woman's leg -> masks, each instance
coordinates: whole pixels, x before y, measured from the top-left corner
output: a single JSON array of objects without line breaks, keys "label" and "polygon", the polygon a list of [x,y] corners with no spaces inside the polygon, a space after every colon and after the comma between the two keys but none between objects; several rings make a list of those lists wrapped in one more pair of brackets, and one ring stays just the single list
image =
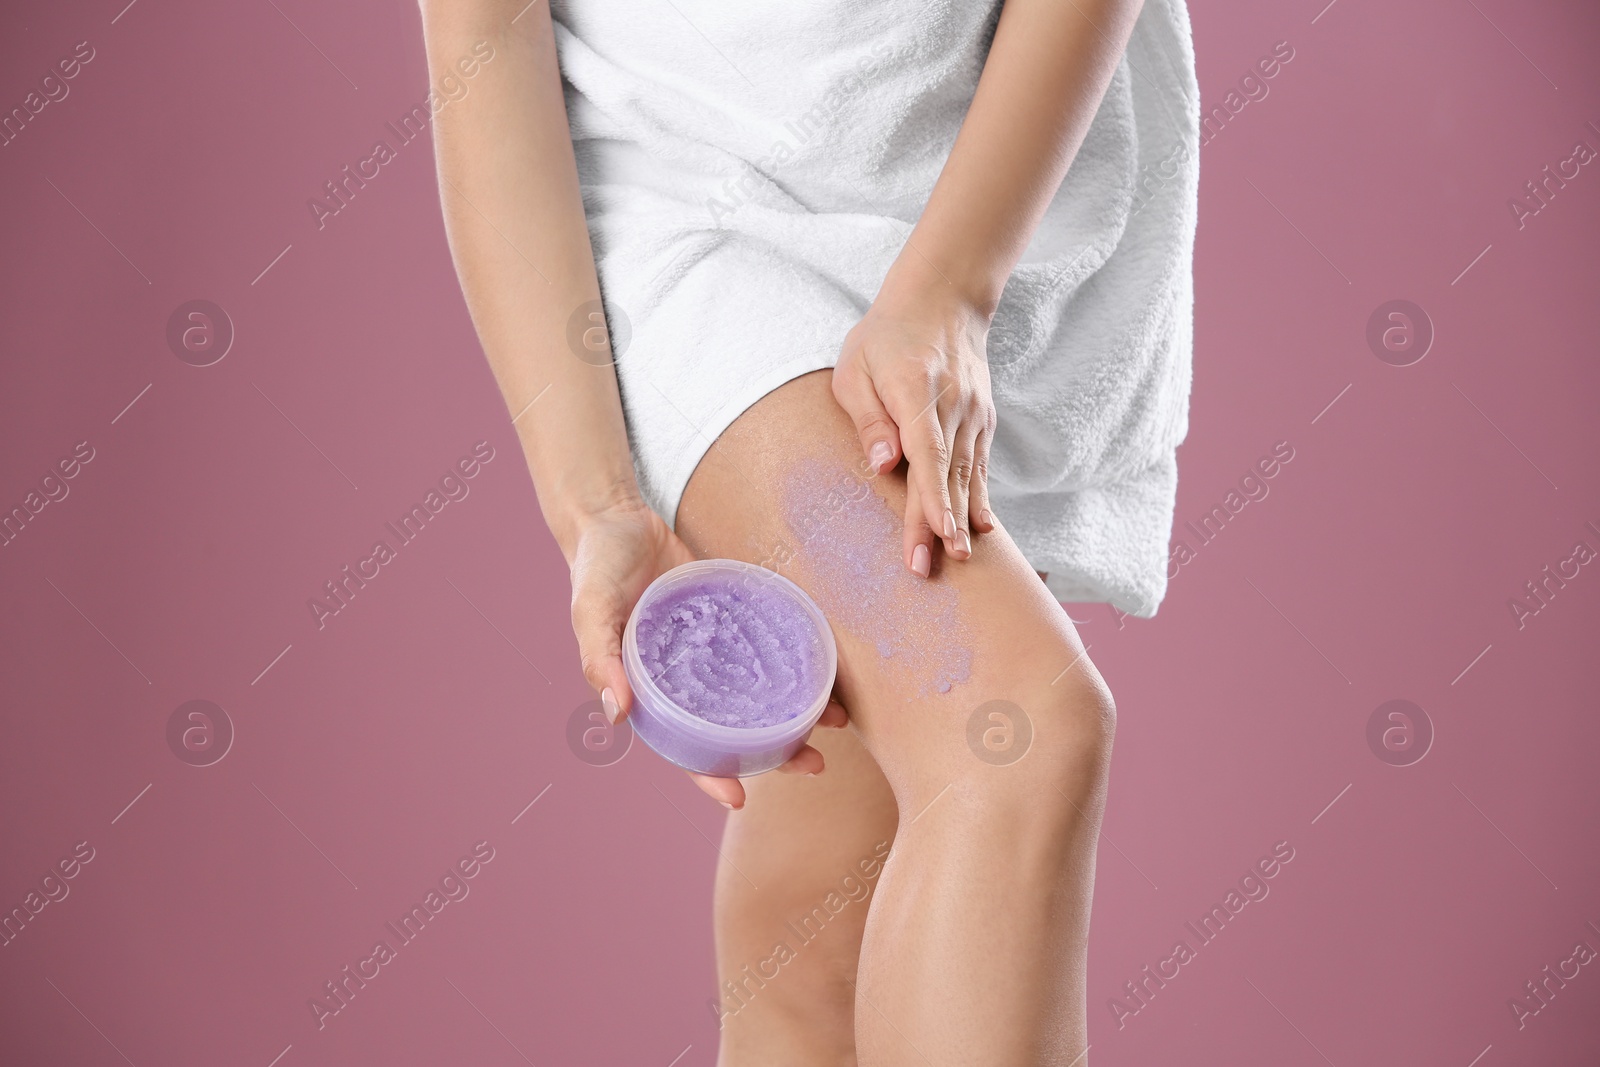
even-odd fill
[{"label": "woman's leg", "polygon": [[812,737],[827,761],[826,773],[813,777],[772,774],[746,780],[747,805],[727,820],[717,881],[715,911],[721,1029],[720,1067],[847,1066],[856,1062],[853,1008],[862,937],[870,900],[896,832],[896,804],[884,776],[858,739],[847,731],[823,730]]},{"label": "woman's leg", "polygon": [[[839,690],[856,734],[884,773],[900,814],[892,856],[879,876],[864,933],[853,1005],[858,1055],[863,1064],[1083,1064],[1085,955],[1096,841],[1115,716],[1110,699],[1070,623],[1002,529],[976,538],[971,560],[937,563],[931,581],[912,576],[899,561],[905,482],[899,474],[866,480],[854,430],[831,396],[828,371],[797,379],[765,397],[720,437],[692,478],[678,514],[678,530],[698,555],[736,558],[773,565],[808,590],[828,614],[840,648]],[[748,809],[731,820],[754,818],[763,796],[752,793]],[[780,865],[784,840],[763,841]]]}]

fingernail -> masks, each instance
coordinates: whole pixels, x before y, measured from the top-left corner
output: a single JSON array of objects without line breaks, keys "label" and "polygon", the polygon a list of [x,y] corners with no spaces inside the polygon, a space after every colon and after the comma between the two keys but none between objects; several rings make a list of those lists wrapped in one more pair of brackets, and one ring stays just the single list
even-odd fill
[{"label": "fingernail", "polygon": [[613,690],[609,687],[604,687],[601,693],[601,700],[603,712],[608,722],[614,725],[619,717],[620,709]]},{"label": "fingernail", "polygon": [[873,467],[881,473],[893,454],[893,448],[885,441],[878,441],[872,445],[869,454],[869,458]]},{"label": "fingernail", "polygon": [[943,536],[947,539],[954,539],[956,532],[956,528],[954,516],[952,510],[946,509],[944,515],[944,531]]},{"label": "fingernail", "polygon": [[816,777],[818,772],[806,772],[804,776],[809,777]]},{"label": "fingernail", "polygon": [[965,529],[957,531],[955,542],[957,550],[967,554],[971,554],[971,539],[969,534]]},{"label": "fingernail", "polygon": [[984,525],[989,526],[994,525],[994,519],[991,510],[985,507],[980,514],[980,520]]},{"label": "fingernail", "polygon": [[914,547],[912,556],[911,569],[924,578],[928,577],[930,572],[930,554],[927,545],[920,544]]},{"label": "fingernail", "polygon": [[732,811],[736,810],[734,806],[730,803],[723,801],[719,800],[718,803],[728,810]]}]

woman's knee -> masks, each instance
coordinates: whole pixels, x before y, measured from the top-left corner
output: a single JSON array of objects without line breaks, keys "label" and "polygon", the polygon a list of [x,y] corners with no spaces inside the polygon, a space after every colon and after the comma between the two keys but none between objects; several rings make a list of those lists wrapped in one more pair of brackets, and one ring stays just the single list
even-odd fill
[{"label": "woman's knee", "polygon": [[1021,693],[1015,701],[997,701],[987,705],[988,737],[969,726],[968,748],[988,773],[973,775],[973,786],[1001,798],[1012,796],[1024,803],[1042,794],[1060,793],[1074,800],[1094,792],[1104,778],[1115,736],[1116,709],[1109,689],[1092,670],[1081,675],[1075,670],[1068,675]]},{"label": "woman's knee", "polygon": [[1050,688],[1061,690],[1047,700],[1039,754],[1043,772],[1060,789],[1070,795],[1096,785],[1108,765],[1115,736],[1116,708],[1110,689],[1096,673],[1089,676],[1063,679]]},{"label": "woman's knee", "polygon": [[1108,755],[1115,736],[1117,714],[1114,697],[1108,685],[1093,665],[1084,658],[1063,676],[1054,681],[1048,688],[1060,691],[1046,701],[1058,723],[1057,728],[1069,748]]}]

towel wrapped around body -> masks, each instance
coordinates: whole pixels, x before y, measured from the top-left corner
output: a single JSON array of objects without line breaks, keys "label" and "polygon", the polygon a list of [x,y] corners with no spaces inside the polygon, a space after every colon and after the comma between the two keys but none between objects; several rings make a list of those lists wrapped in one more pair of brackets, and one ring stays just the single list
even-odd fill
[{"label": "towel wrapped around body", "polygon": [[[930,195],[972,99],[999,14],[999,0],[818,0],[790,5],[726,0],[551,0],[567,107],[635,462],[645,499],[671,524],[693,469],[718,435],[765,393],[802,374],[834,365],[844,336],[865,312]],[[1198,99],[1189,22],[1183,0],[1147,0],[1087,137],[1004,292],[987,343],[998,425],[990,462],[990,495],[997,516],[1060,600],[1109,602],[1138,616],[1152,615],[1164,594],[1176,480],[1175,450],[1186,432],[1192,345],[1192,259],[1198,174]]]}]

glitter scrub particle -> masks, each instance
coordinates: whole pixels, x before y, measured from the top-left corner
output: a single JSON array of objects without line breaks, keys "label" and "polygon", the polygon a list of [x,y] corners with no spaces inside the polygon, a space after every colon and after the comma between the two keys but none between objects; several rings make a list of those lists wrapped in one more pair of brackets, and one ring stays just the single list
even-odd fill
[{"label": "glitter scrub particle", "polygon": [[787,721],[812,709],[825,685],[828,657],[811,617],[786,592],[724,578],[705,578],[673,588],[644,606],[637,622],[636,641],[644,671],[673,703],[701,720],[728,726],[764,727]]},{"label": "glitter scrub particle", "polygon": [[835,627],[875,646],[880,656],[904,675],[922,680],[925,692],[945,692],[969,678],[972,658],[970,632],[958,613],[958,594],[951,586],[912,575],[901,561],[902,522],[863,480],[840,465],[802,464],[790,471],[783,492],[783,511],[794,541],[788,548],[810,579],[806,586]]}]

